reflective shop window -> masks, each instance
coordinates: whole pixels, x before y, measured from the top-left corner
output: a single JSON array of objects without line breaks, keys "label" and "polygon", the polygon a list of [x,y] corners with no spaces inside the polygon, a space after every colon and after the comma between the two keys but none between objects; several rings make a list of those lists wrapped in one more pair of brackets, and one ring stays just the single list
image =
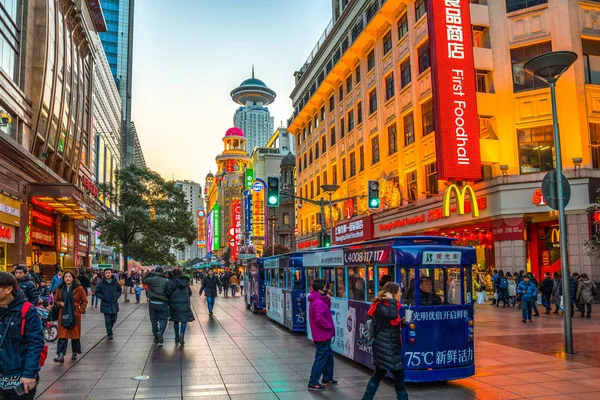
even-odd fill
[{"label": "reflective shop window", "polygon": [[555,155],[554,148],[553,129],[551,125],[546,126],[517,130],[519,146],[519,152],[520,170],[521,174],[549,171],[554,169]]}]

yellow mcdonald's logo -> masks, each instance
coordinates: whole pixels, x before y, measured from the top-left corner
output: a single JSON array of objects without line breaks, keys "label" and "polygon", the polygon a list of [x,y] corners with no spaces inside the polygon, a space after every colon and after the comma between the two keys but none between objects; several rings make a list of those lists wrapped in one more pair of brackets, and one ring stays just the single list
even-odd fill
[{"label": "yellow mcdonald's logo", "polygon": [[471,210],[472,216],[476,218],[479,217],[479,209],[475,193],[471,186],[465,185],[462,189],[458,187],[454,184],[450,185],[444,194],[443,201],[443,217],[449,217],[451,213],[450,200],[451,202],[451,195],[454,190],[455,193],[457,214],[462,216],[465,212],[465,197],[468,192],[470,198],[471,206]]},{"label": "yellow mcdonald's logo", "polygon": [[553,228],[553,230],[551,232],[551,243],[560,243],[560,229],[558,228]]}]

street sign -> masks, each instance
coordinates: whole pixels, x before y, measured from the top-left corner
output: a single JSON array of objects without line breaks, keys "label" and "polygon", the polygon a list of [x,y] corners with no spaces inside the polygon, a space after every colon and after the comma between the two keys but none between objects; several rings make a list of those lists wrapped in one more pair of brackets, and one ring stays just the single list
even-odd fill
[{"label": "street sign", "polygon": [[[542,183],[542,191],[545,201],[549,207],[555,210],[558,210],[557,176],[556,171],[553,170],[548,172],[544,177]],[[562,178],[562,186],[564,202],[564,206],[566,207],[570,200],[571,194],[571,190],[570,185],[567,179],[563,173]]]}]

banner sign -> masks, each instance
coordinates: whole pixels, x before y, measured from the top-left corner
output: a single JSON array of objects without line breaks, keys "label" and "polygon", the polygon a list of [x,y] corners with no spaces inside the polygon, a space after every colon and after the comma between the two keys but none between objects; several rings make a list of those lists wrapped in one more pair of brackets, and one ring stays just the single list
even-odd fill
[{"label": "banner sign", "polygon": [[423,251],[422,264],[425,265],[461,265],[462,252],[442,251]]},{"label": "banner sign", "polygon": [[12,226],[6,225],[0,225],[0,242],[11,243],[15,243],[15,228]]},{"label": "banner sign", "polygon": [[234,200],[231,204],[231,212],[232,232],[233,244],[231,247],[231,254],[233,259],[237,259],[238,257],[239,246],[241,245],[240,241],[241,233],[241,200]]},{"label": "banner sign", "polygon": [[220,248],[220,239],[221,223],[220,206],[217,204],[215,204],[213,210],[213,250],[217,252]]},{"label": "banner sign", "polygon": [[388,246],[381,247],[372,247],[357,249],[344,249],[344,263],[346,266],[355,265],[371,265],[388,264],[392,262],[392,249]]},{"label": "banner sign", "polygon": [[[244,203],[245,207],[244,206],[245,216],[245,230],[251,234],[252,234],[252,196],[251,192],[248,192],[248,193],[245,197]],[[246,237],[246,244],[248,245],[250,241],[250,236]]]},{"label": "banner sign", "polygon": [[31,242],[49,246],[55,246],[55,235],[53,232],[45,230],[35,227],[31,227],[30,233],[31,235]]},{"label": "banner sign", "polygon": [[200,208],[197,210],[198,226],[198,232],[197,247],[200,248],[206,248],[206,234],[205,219],[206,221],[205,213],[204,209]]},{"label": "banner sign", "polygon": [[344,257],[343,250],[333,250],[333,251],[303,254],[303,266],[316,267],[328,267],[344,266]]},{"label": "banner sign", "polygon": [[253,186],[252,197],[251,204],[252,202],[252,236],[264,241],[265,233],[265,188],[263,184],[259,182],[255,182]]},{"label": "banner sign", "polygon": [[211,252],[213,250],[214,242],[214,213],[212,210],[208,215],[206,221],[206,231],[207,251]]},{"label": "banner sign", "polygon": [[352,221],[345,221],[335,226],[334,229],[333,242],[337,245],[370,240],[373,238],[373,228],[372,215],[371,215]]},{"label": "banner sign", "polygon": [[246,168],[245,171],[245,188],[247,189],[251,189],[254,181],[254,170],[252,169]]},{"label": "banner sign", "polygon": [[436,0],[427,2],[427,13],[430,48],[430,59],[434,110],[438,177],[443,180],[474,181],[481,179],[481,158],[479,142],[479,121],[478,117],[471,22],[470,17],[470,0]]},{"label": "banner sign", "polygon": [[0,223],[9,224],[15,226],[20,226],[20,202],[17,200],[4,195],[0,193]]},{"label": "banner sign", "polygon": [[525,224],[523,218],[504,218],[492,221],[493,237],[494,241],[504,241],[521,240],[525,240]]}]

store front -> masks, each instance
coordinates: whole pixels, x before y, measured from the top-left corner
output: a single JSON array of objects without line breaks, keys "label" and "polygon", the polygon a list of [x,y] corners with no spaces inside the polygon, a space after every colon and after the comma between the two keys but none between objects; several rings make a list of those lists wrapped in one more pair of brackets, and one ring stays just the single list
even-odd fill
[{"label": "store front", "polygon": [[7,271],[9,266],[17,263],[18,251],[17,236],[20,223],[20,201],[6,195],[0,193],[0,271]]},{"label": "store front", "polygon": [[91,264],[90,265],[89,242],[89,233],[84,231],[79,228],[76,228],[75,241],[75,264],[78,269],[86,268],[90,268]]}]

